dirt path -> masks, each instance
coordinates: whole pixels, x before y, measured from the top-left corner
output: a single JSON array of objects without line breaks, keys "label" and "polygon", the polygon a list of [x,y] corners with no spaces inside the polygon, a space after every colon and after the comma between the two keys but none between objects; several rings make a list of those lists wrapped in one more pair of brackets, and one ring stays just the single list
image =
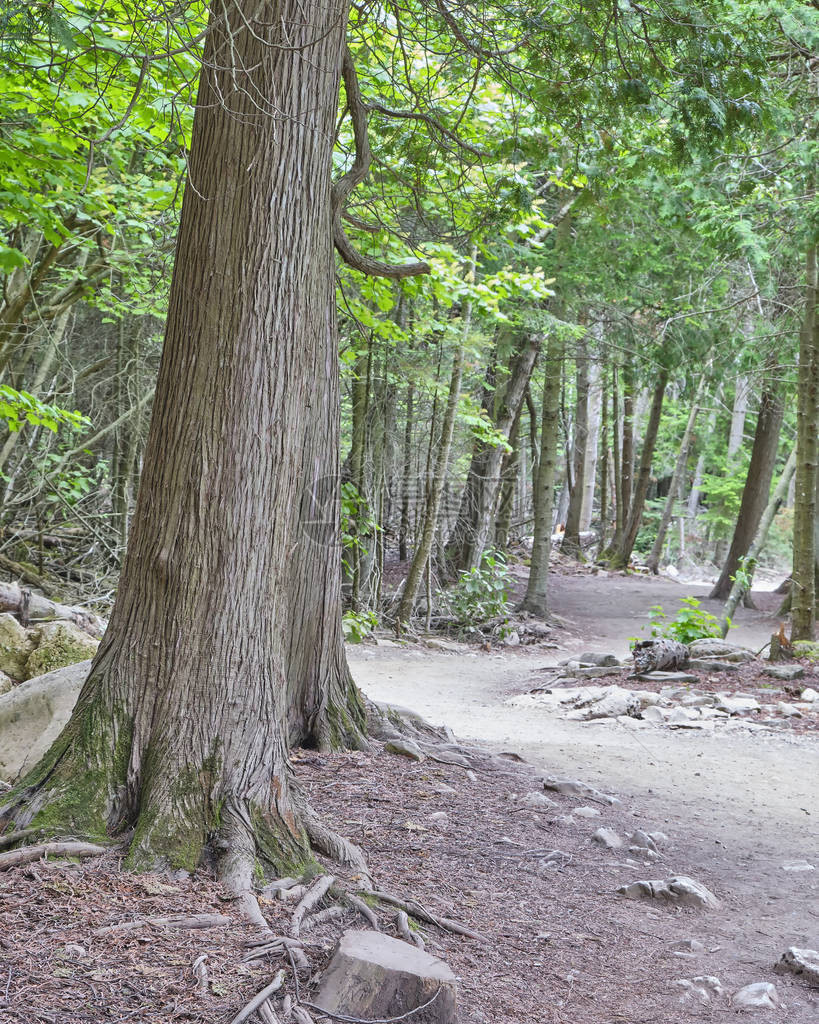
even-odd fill
[{"label": "dirt path", "polygon": [[[539,669],[558,660],[565,652],[449,653],[381,646],[353,648],[350,659],[357,680],[372,698],[411,707],[435,723],[446,722],[458,736],[500,750],[514,750],[547,772],[573,776],[628,799],[638,827],[667,832],[672,839],[672,870],[700,877],[726,901],[722,912],[703,916],[699,940],[717,951],[701,961],[681,965],[680,977],[716,973],[727,986],[770,980],[791,996],[787,1011],[756,1011],[754,1019],[810,1024],[819,1023],[819,993],[784,982],[770,968],[788,946],[819,948],[819,872],[785,871],[783,864],[805,860],[819,868],[819,745],[815,740],[779,734],[693,733],[663,729],[634,731],[617,723],[580,723],[504,703],[507,696],[536,684]],[[608,578],[570,577],[555,580],[553,607],[572,622],[573,636],[566,636],[566,652],[582,648],[626,654],[627,636],[637,634],[651,604],[660,602],[668,610],[689,591],[671,582],[614,576]],[[776,623],[767,613],[743,611],[730,638],[760,649]],[[700,1019],[704,1008],[682,1008],[678,1020]]]}]

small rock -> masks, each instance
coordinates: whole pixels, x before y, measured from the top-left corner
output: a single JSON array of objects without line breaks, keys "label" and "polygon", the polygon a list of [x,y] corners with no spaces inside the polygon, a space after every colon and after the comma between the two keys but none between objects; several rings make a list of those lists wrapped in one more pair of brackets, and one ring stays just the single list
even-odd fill
[{"label": "small rock", "polygon": [[607,828],[601,828],[592,834],[591,841],[608,849],[620,849],[623,845],[623,841],[614,830]]},{"label": "small rock", "polygon": [[449,823],[449,816],[446,812],[438,811],[439,812],[434,812],[428,815],[428,820],[439,826],[443,826]]},{"label": "small rock", "polygon": [[693,709],[680,707],[674,707],[669,715],[668,720],[669,725],[687,725],[689,722],[700,719],[698,712]]},{"label": "small rock", "polygon": [[581,717],[586,720],[591,720],[601,718],[614,718],[624,715],[637,715],[640,710],[639,698],[629,690],[616,686],[612,686],[588,693],[584,693],[579,699],[576,706],[581,710]]},{"label": "small rock", "polygon": [[14,685],[13,680],[4,672],[0,670],[0,695],[10,692]]},{"label": "small rock", "polygon": [[648,833],[638,829],[633,832],[627,841],[632,846],[656,852],[657,848],[656,843]]},{"label": "small rock", "polygon": [[754,698],[734,695],[732,696],[721,696],[717,704],[717,708],[732,715],[752,711],[760,711],[760,703]]},{"label": "small rock", "polygon": [[575,825],[576,823],[574,817],[570,814],[566,815],[560,815],[555,819],[556,823],[563,825]]},{"label": "small rock", "polygon": [[62,950],[63,954],[73,957],[82,958],[86,956],[87,952],[85,947],[76,943],[67,943]]},{"label": "small rock", "polygon": [[780,713],[786,717],[802,717],[802,712],[795,706],[782,701],[781,701],[776,704],[776,708]]},{"label": "small rock", "polygon": [[678,684],[679,685],[700,683],[699,677],[685,672],[675,672],[653,671],[651,672],[638,674],[635,678],[651,681],[659,681]]},{"label": "small rock", "polygon": [[801,692],[800,697],[801,701],[811,704],[819,700],[819,692],[812,688],[807,688]]},{"label": "small rock", "polygon": [[519,646],[521,642],[519,633],[515,630],[514,630],[503,637],[503,643],[507,646]]},{"label": "small rock", "polygon": [[669,840],[668,836],[664,833],[660,831],[654,831],[648,834],[658,848],[667,843]]},{"label": "small rock", "polygon": [[704,953],[706,949],[705,945],[697,939],[687,939],[679,941],[675,946],[675,949],[686,953],[698,955]]},{"label": "small rock", "polygon": [[608,667],[619,666],[620,663],[617,657],[612,653],[585,652],[576,657],[581,665],[585,665],[603,667]]},{"label": "small rock", "polygon": [[328,967],[323,973],[314,1000],[317,1005],[333,1014],[370,1019],[394,1017],[432,1001],[427,1008],[412,1015],[413,1024],[454,1024],[456,1017],[456,979],[449,967],[442,961],[408,943],[371,930],[344,932]]},{"label": "small rock", "polygon": [[543,779],[544,788],[558,792],[564,795],[579,797],[609,805],[621,803],[618,798],[604,794],[592,787],[578,780],[564,779],[548,776]]},{"label": "small rock", "polygon": [[723,990],[720,980],[714,976],[698,976],[691,979],[679,979],[669,984],[684,990],[681,998],[681,1002],[696,1000],[704,1004],[710,1003],[712,996],[722,996]]},{"label": "small rock", "polygon": [[710,672],[734,673],[738,672],[738,665],[733,662],[701,658],[693,658],[689,660],[688,668],[695,671]]},{"label": "small rock", "polygon": [[648,706],[643,709],[642,714],[643,720],[659,724],[664,722],[669,713],[657,706]]},{"label": "small rock", "polygon": [[438,782],[432,787],[435,792],[441,794],[456,794],[457,790],[452,786],[442,782]]},{"label": "small rock", "polygon": [[792,946],[782,956],[775,968],[781,972],[786,971],[802,976],[815,985],[819,985],[819,951],[810,949],[801,949]]},{"label": "small rock", "polygon": [[720,902],[704,885],[687,876],[676,876],[666,880],[640,880],[618,888],[617,892],[627,898],[635,899],[644,898],[660,899],[677,904],[715,909],[720,907]]},{"label": "small rock", "polygon": [[735,992],[732,1001],[735,1006],[750,1008],[775,1009],[781,1004],[775,986],[768,982],[759,982],[747,985]]},{"label": "small rock", "polygon": [[520,801],[522,805],[532,808],[544,808],[557,806],[557,803],[551,799],[544,793],[537,791],[533,791],[526,794]]},{"label": "small rock", "polygon": [[418,745],[410,739],[400,738],[395,738],[387,742],[384,747],[385,751],[401,756],[406,757],[414,761],[419,762],[425,761],[425,756]]},{"label": "small rock", "polygon": [[599,809],[586,806],[582,806],[573,810],[573,814],[582,818],[590,818],[599,816],[601,813]]},{"label": "small rock", "polygon": [[797,861],[795,862],[787,862],[782,865],[783,870],[790,872],[810,872],[816,870],[815,866],[805,861]]},{"label": "small rock", "polygon": [[703,638],[692,642],[688,645],[692,657],[701,658],[713,658],[718,657],[730,661],[751,661],[754,657],[754,653],[748,649],[721,639],[711,638]]},{"label": "small rock", "polygon": [[802,677],[804,674],[804,668],[798,664],[789,664],[774,664],[766,665],[762,670],[764,674],[780,680],[789,681]]}]

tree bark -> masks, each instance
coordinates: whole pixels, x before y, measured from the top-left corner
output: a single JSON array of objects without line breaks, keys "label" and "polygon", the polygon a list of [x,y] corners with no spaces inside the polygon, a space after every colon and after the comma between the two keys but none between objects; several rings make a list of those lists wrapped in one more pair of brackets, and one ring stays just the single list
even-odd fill
[{"label": "tree bark", "polygon": [[668,494],[652,549],[648,559],[647,564],[652,573],[657,574],[664,541],[673,512],[674,505],[677,499],[686,467],[694,429],[700,409],[700,404],[705,383],[705,375],[700,380],[687,423],[680,444],[680,449],[673,473]]},{"label": "tree bark", "polygon": [[561,548],[562,552],[576,558],[581,558],[580,539],[579,535],[586,481],[586,467],[588,455],[589,393],[589,363],[586,338],[578,343],[576,361],[576,392],[575,421],[571,463],[572,463],[571,488],[564,535]]},{"label": "tree bark", "polygon": [[775,381],[762,392],[754,438],[753,447],[736,524],[729,551],[720,576],[709,597],[713,599],[726,600],[731,589],[731,579],[736,573],[740,560],[746,555],[758,528],[761,518],[769,500],[771,484],[774,472],[784,411],[784,403],[780,389]]},{"label": "tree bark", "polygon": [[288,706],[293,701],[313,736],[330,735],[334,695],[350,690],[340,636],[337,528],[334,521],[305,519],[317,494],[324,499],[319,512],[338,509],[338,417],[330,169],[346,18],[343,10],[283,0],[276,18],[259,18],[257,5],[236,0],[213,7],[199,88],[164,346],[139,495],[122,578],[111,621],[69,724],[42,761],[4,800],[0,820],[97,837],[110,833],[130,835],[130,866],[194,868],[213,838],[225,879],[236,889],[248,889],[255,857],[279,864],[305,856],[306,840],[297,816],[287,768]]},{"label": "tree bark", "polygon": [[793,565],[791,598],[792,640],[813,640],[815,627],[815,575],[814,522],[816,515],[817,433],[819,412],[819,309],[817,302],[817,249],[815,245],[808,250],[806,261],[806,302],[800,336],[797,408],[797,454],[793,538]]}]

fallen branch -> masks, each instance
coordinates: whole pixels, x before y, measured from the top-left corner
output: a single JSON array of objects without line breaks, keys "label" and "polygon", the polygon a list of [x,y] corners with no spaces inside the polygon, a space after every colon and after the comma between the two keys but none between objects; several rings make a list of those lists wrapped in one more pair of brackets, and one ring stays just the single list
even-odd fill
[{"label": "fallen branch", "polygon": [[0,871],[36,861],[46,856],[88,857],[101,855],[109,851],[109,847],[86,843],[68,841],[70,842],[53,842],[25,847],[5,853],[0,855]]},{"label": "fallen branch", "polygon": [[0,835],[0,850],[2,850],[16,845],[37,832],[37,829],[31,828],[8,833],[4,835]]},{"label": "fallen branch", "polygon": [[204,929],[227,926],[231,923],[231,919],[225,915],[217,914],[200,914],[198,915],[174,915],[163,917],[148,917],[119,923],[94,929],[91,934],[96,937],[116,932],[125,932],[137,930],[144,928],[163,928],[175,930],[183,930]]},{"label": "fallen branch", "polygon": [[258,993],[232,1020],[229,1024],[240,1024],[252,1015],[268,998],[282,987],[285,977],[284,969],[280,969],[272,982]]}]

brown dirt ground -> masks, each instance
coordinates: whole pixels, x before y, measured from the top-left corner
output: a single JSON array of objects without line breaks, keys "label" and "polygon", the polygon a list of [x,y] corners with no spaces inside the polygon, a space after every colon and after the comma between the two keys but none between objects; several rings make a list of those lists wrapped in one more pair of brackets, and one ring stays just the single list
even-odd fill
[{"label": "brown dirt ground", "polygon": [[[371,751],[328,755],[297,752],[296,774],[329,822],[366,849],[378,887],[425,904],[435,913],[456,918],[487,937],[483,943],[423,925],[429,949],[446,960],[459,978],[460,1022],[530,1024],[668,1024],[680,1020],[724,1021],[734,1014],[727,1005],[682,1007],[668,982],[700,974],[719,974],[727,991],[760,978],[753,965],[745,968],[720,954],[720,914],[627,901],[615,894],[616,886],[637,878],[692,873],[730,904],[736,898],[704,862],[693,864],[670,843],[651,867],[593,845],[588,836],[602,823],[626,835],[638,824],[628,803],[602,807],[599,819],[567,821],[565,815],[585,801],[557,796],[557,807],[535,812],[521,806],[515,797],[542,787],[531,767],[482,755],[473,778],[460,768],[428,761],[418,764],[390,754],[374,743]],[[227,1022],[283,966],[293,989],[291,966],[280,959],[242,964],[249,932],[212,878],[205,874],[179,881],[154,875],[139,876],[119,871],[114,854],[83,863],[45,862],[10,870],[0,877],[0,1021],[53,1024]],[[94,938],[91,929],[148,915],[207,912],[229,914],[234,921],[228,928],[180,932],[155,928]],[[788,1013],[758,1014],[755,1019],[817,1024],[819,994],[794,977],[775,979]],[[341,929],[365,927],[363,919],[353,913],[307,934],[311,969],[322,968]],[[275,931],[285,932],[292,907],[268,900],[262,906]],[[699,937],[711,951],[696,960],[674,956],[675,943]],[[191,966],[206,952],[209,988],[201,994]],[[553,849],[567,855],[558,869],[539,863]],[[393,910],[379,910],[383,930],[393,932]],[[445,810],[449,820],[436,826],[428,815]],[[443,782],[456,792],[436,791]]]}]

